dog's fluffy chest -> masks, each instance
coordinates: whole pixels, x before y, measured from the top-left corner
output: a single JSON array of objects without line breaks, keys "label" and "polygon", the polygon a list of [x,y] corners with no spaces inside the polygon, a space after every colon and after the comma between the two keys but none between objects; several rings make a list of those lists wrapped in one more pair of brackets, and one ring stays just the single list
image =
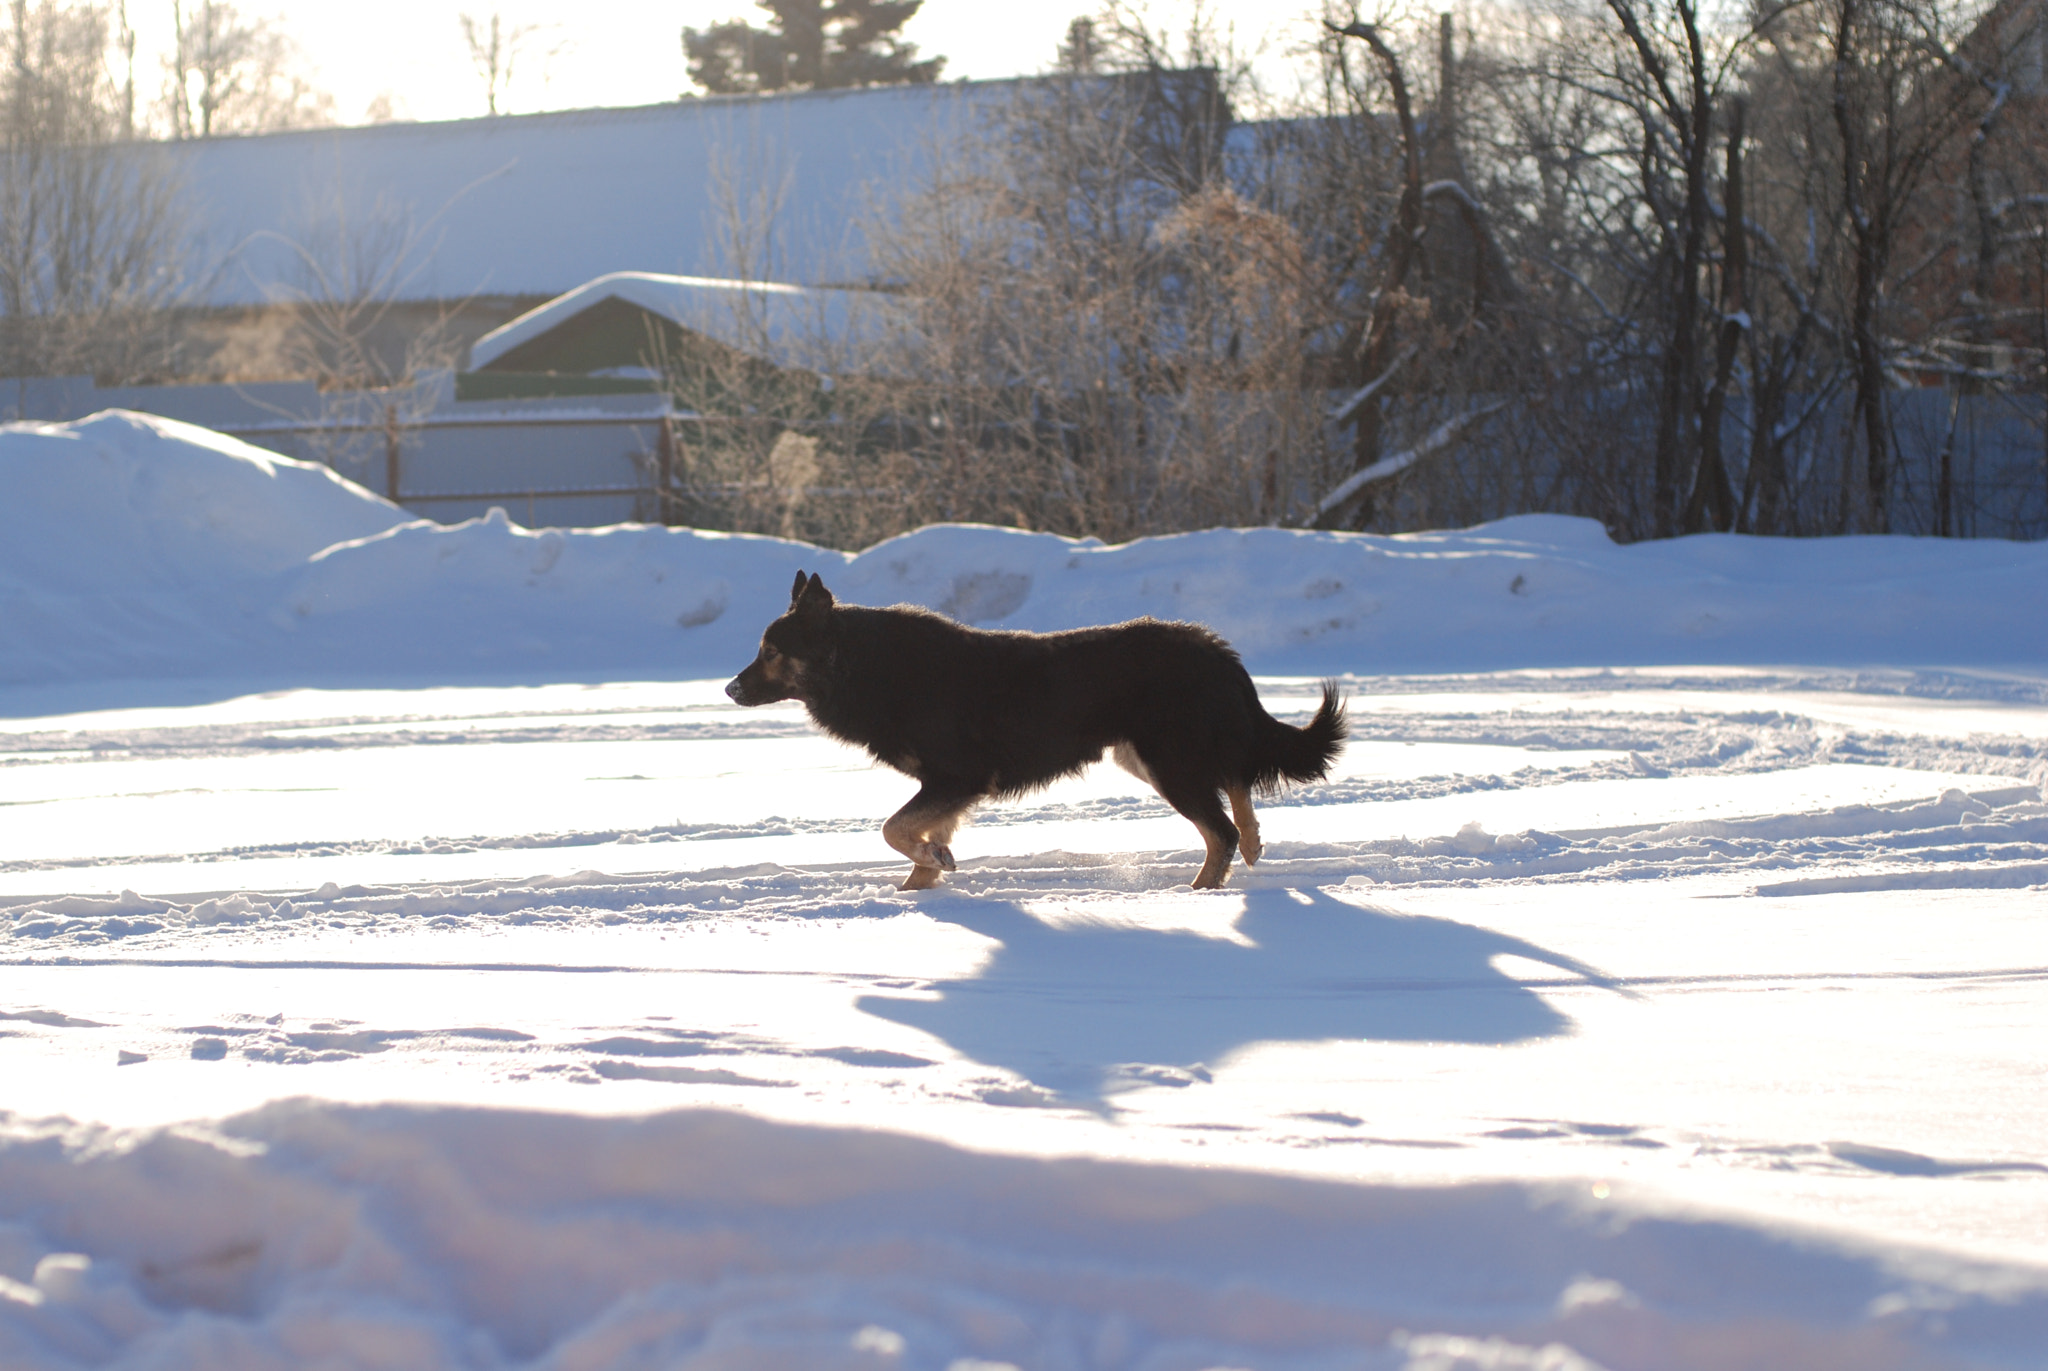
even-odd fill
[{"label": "dog's fluffy chest", "polygon": [[907,775],[914,777],[920,776],[921,761],[917,753],[907,748],[902,748],[886,751],[871,746],[870,751],[880,763]]},{"label": "dog's fluffy chest", "polygon": [[910,739],[893,735],[897,731],[892,729],[882,734],[871,728],[860,728],[852,717],[821,702],[813,702],[807,707],[814,723],[830,735],[863,748],[881,764],[913,777],[919,777],[922,760],[916,747]]}]

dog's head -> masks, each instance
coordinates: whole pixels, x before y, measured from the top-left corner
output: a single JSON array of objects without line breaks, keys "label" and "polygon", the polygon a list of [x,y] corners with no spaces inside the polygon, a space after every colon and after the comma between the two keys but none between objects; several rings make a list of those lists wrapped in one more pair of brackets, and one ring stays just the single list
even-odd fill
[{"label": "dog's head", "polygon": [[809,701],[809,673],[827,648],[834,599],[816,573],[807,577],[799,570],[793,587],[790,608],[766,628],[757,657],[726,686],[726,694],[741,706],[756,706],[790,699]]}]

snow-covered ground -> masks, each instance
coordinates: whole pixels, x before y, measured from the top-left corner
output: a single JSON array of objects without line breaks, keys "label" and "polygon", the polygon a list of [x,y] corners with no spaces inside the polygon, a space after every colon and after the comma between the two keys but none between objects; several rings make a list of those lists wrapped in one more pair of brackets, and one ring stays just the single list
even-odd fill
[{"label": "snow-covered ground", "polygon": [[[1228,531],[1107,548],[993,530],[932,528],[852,558],[783,542],[650,529],[533,533],[497,521],[427,526],[328,476],[180,426],[111,415],[1,440],[0,558],[0,1367],[249,1367],[1570,1368],[2048,1366],[2048,548],[1885,539],[1779,544],[1723,537],[1617,549],[1584,522],[1543,518],[1409,539]],[[1219,892],[1193,892],[1194,830],[1113,767],[978,815],[945,887],[907,896],[876,828],[911,785],[814,733],[797,709],[736,710],[719,693],[802,565],[854,601],[919,600],[996,627],[1048,627],[1156,612],[1208,619],[1246,649],[1272,710],[1305,717],[1319,672],[1347,679],[1355,738],[1332,780],[1265,804],[1266,859]]]}]

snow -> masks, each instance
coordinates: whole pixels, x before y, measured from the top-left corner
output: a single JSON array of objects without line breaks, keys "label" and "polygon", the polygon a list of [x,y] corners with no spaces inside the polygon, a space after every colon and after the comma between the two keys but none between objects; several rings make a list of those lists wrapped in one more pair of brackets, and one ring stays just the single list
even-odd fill
[{"label": "snow", "polygon": [[863,292],[638,272],[613,272],[587,282],[483,335],[470,349],[470,368],[482,370],[516,348],[560,326],[606,299],[619,299],[751,354],[766,346],[768,359],[780,365],[838,369],[846,360],[823,355],[810,341],[821,333],[828,344],[841,346],[858,341]]},{"label": "snow", "polygon": [[404,520],[404,512],[321,466],[296,461],[178,421],[111,411],[71,424],[6,426],[0,450],[10,507],[8,537],[0,546],[0,571],[12,584],[76,593],[182,589],[203,595],[231,583],[284,572],[334,543],[379,533]]},{"label": "snow", "polygon": [[[1623,1368],[2048,1365],[2048,1009],[2039,926],[2048,879],[2048,691],[2039,546],[1879,539],[1783,543],[1717,537],[1620,548],[1587,522],[1539,518],[1406,538],[1227,530],[1116,547],[987,529],[933,527],[851,557],[778,540],[629,527],[583,532],[422,523],[323,472],[169,422],[110,414],[74,425],[0,430],[0,664],[0,1367],[213,1367]],[[1155,613],[1202,617],[1244,647],[1270,709],[1303,719],[1326,672],[1350,691],[1355,739],[1330,780],[1263,804],[1267,858],[1217,892],[1189,891],[1194,831],[1113,766],[977,815],[944,887],[907,895],[877,825],[910,791],[782,706],[740,711],[720,693],[802,566],[856,602],[921,601],[996,626],[1049,627]]]},{"label": "snow", "polygon": [[981,626],[1040,630],[1147,615],[1208,621],[1260,671],[1409,673],[1584,665],[2016,666],[2048,659],[2048,641],[2025,628],[2048,619],[2048,545],[1904,538],[1775,541],[1720,535],[1618,547],[1591,521],[1535,514],[1458,532],[1383,537],[1269,529],[1215,530],[1115,545],[975,526],[929,526],[852,555],[776,539],[644,526],[525,530],[500,514],[451,526],[415,519],[327,472],[155,417],[111,412],[75,424],[0,428],[0,484],[23,495],[0,510],[0,587],[24,648],[0,663],[0,687],[136,679],[157,690],[165,679],[234,681],[253,688],[398,680],[598,680],[727,676],[752,655],[761,627],[783,608],[795,569],[815,570],[854,603],[924,603]]}]

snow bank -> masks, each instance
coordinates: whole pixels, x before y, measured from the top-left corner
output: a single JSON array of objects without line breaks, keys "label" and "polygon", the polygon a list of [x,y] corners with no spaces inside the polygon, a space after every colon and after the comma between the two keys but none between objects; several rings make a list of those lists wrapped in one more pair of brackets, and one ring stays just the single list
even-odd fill
[{"label": "snow bank", "polygon": [[1389,537],[1269,529],[1213,530],[1116,546],[977,526],[930,526],[852,556],[784,540],[645,526],[528,531],[497,514],[451,527],[416,520],[329,472],[171,421],[112,412],[70,425],[0,427],[0,609],[9,627],[0,685],[146,677],[204,677],[283,684],[350,678],[726,676],[750,656],[762,626],[783,608],[795,569],[816,570],[853,603],[922,603],[983,627],[1050,629],[1149,615],[1207,621],[1237,645],[1254,669],[1278,673],[1455,671],[1518,666],[1799,663],[1813,665],[2012,665],[2048,661],[2048,639],[2031,628],[2048,618],[2048,545],[1881,537],[1793,541],[1717,535],[1618,547],[1590,520],[1528,515],[1469,530]]},{"label": "snow bank", "polygon": [[986,1156],[894,1134],[794,1126],[702,1110],[622,1120],[455,1108],[352,1107],[292,1101],[219,1124],[123,1134],[92,1127],[13,1124],[0,1146],[0,1362],[23,1371],[106,1365],[160,1368],[382,1367],[693,1368],[1299,1367],[1495,1369],[2028,1366],[2048,1336],[2048,1285],[2037,1275],[1931,1257],[1903,1261],[1685,1214],[1643,1212],[1601,1186],[1365,1186],[1159,1165]]},{"label": "snow bank", "polygon": [[320,465],[296,461],[180,421],[110,410],[74,423],[0,425],[0,616],[7,642],[0,654],[0,681],[131,675],[163,665],[194,671],[245,663],[262,649],[244,625],[275,600],[277,580],[329,545],[384,530],[407,519],[405,512]]},{"label": "snow bank", "polygon": [[406,520],[405,512],[321,465],[294,460],[177,420],[109,410],[73,424],[8,425],[0,431],[0,481],[7,493],[7,536],[0,544],[0,574],[15,584],[61,593],[183,590],[200,596],[226,584],[269,576],[296,567],[330,544],[378,533]]},{"label": "snow bank", "polygon": [[921,602],[985,626],[1046,629],[1147,614],[1207,621],[1229,638],[1258,670],[1294,674],[1502,669],[1507,667],[1700,663],[1983,664],[2048,660],[2048,641],[2027,628],[2048,605],[2048,545],[1894,538],[1787,540],[1715,535],[1619,547],[1591,519],[1529,514],[1466,530],[1390,537],[1271,529],[1211,530],[1112,547],[994,529],[933,526],[882,544],[856,557],[840,581],[857,602]]}]

